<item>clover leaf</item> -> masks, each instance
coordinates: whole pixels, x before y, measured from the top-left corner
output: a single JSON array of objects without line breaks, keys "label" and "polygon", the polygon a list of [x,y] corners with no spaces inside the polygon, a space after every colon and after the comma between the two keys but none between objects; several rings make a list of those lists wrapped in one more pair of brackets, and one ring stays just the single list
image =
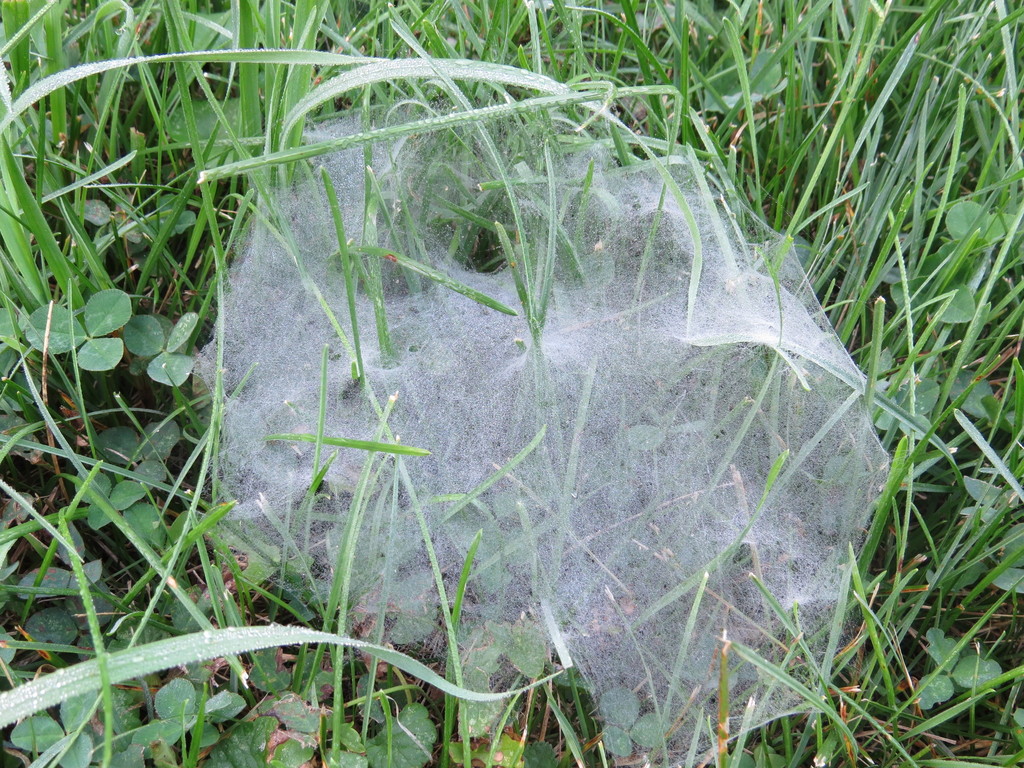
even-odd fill
[{"label": "clover leaf", "polygon": [[82,313],[83,324],[73,312],[65,307],[48,304],[37,308],[28,318],[25,328],[26,337],[30,345],[41,352],[45,348],[49,354],[63,354],[77,348],[77,364],[83,370],[99,372],[113,369],[123,357],[125,347],[121,339],[111,335],[126,325],[131,318],[131,298],[120,289],[108,289],[97,292],[89,298]]}]

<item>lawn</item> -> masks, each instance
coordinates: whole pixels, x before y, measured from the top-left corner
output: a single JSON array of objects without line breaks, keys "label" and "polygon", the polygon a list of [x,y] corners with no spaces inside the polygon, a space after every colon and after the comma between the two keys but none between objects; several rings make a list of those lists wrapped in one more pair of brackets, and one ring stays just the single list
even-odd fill
[{"label": "lawn", "polygon": [[[0,424],[0,765],[368,767],[637,765],[808,766],[1015,766],[1024,763],[1024,367],[1024,108],[1024,10],[1005,0],[662,2],[416,2],[3,0],[0,44]],[[826,605],[756,591],[784,654],[705,628],[701,596],[722,591],[697,572],[688,609],[676,615],[685,654],[714,660],[713,688],[686,726],[660,722],[642,690],[586,664],[571,670],[558,632],[579,594],[541,572],[563,554],[543,523],[523,526],[511,579],[495,590],[549,581],[564,586],[511,616],[472,624],[489,586],[480,569],[505,545],[469,512],[547,494],[529,472],[543,456],[567,518],[587,494],[593,451],[572,437],[619,405],[637,370],[665,390],[645,403],[661,411],[685,390],[695,411],[760,375],[740,404],[791,397],[790,425],[834,373],[848,399],[829,424],[856,413],[868,448],[820,444],[821,466],[862,449],[878,473],[833,470],[829,504],[797,510],[782,537],[836,536]],[[706,357],[748,337],[708,332],[676,376],[643,344],[609,346],[605,318],[647,318],[649,286],[672,291],[663,242],[708,245],[683,271],[710,274],[731,222],[767,272],[769,307],[824,312],[837,336],[822,335],[834,364],[795,365],[786,354]],[[422,511],[406,471],[463,472],[460,449],[486,428],[516,444],[475,491],[432,497],[462,529],[446,539]],[[489,382],[546,400],[560,378],[518,374],[542,345],[556,362],[595,349],[567,422],[484,395]],[[603,437],[638,488],[693,454],[652,427],[631,425],[632,448]],[[481,423],[442,444],[410,421],[408,444],[393,431],[408,400],[451,426],[464,412],[441,410],[456,392],[472,396]],[[795,443],[764,459],[759,486],[737,494],[757,517],[791,487],[806,456]],[[361,524],[381,537],[381,559],[422,535],[425,580],[384,584]],[[581,290],[571,291],[554,254],[603,222],[607,233],[587,241]],[[747,707],[740,668],[786,692],[776,710]],[[759,433],[753,418],[722,420],[726,456],[742,456]],[[335,414],[326,382],[342,381],[340,400],[364,397],[375,428],[359,435],[353,410]],[[619,241],[633,247],[631,289],[616,299],[598,269],[621,269]],[[587,616],[593,637],[622,652],[608,626],[635,627],[620,596],[617,615]],[[719,558],[759,577],[768,551],[735,545]],[[297,319],[311,305],[344,343],[326,345]],[[721,457],[715,480],[742,489],[743,463]],[[524,323],[514,349],[492,352],[501,336],[517,309]],[[786,276],[746,240],[776,244]],[[277,368],[249,364],[249,346],[278,354]],[[618,221],[608,211],[641,210],[645,188],[655,189],[650,210]],[[328,497],[344,498],[347,528],[337,524]],[[311,467],[298,483],[287,471],[297,456]],[[686,496],[685,474],[657,481]],[[774,345],[789,352],[814,346],[805,338]],[[643,449],[664,463],[621,460]],[[277,417],[251,422],[273,399]],[[544,323],[569,331],[542,341]]]}]

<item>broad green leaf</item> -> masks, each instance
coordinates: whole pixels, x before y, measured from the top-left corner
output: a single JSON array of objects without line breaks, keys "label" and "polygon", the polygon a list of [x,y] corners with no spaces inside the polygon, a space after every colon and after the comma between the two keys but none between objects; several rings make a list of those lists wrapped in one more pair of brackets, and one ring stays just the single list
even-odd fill
[{"label": "broad green leaf", "polygon": [[927,710],[946,701],[953,696],[954,690],[953,679],[947,675],[939,675],[931,680],[924,688],[918,691],[918,702],[922,710]]},{"label": "broad green leaf", "polygon": [[[925,377],[919,382],[915,388],[914,397],[914,412],[917,414],[927,414],[931,413],[937,403],[941,388],[936,380],[931,377]],[[903,401],[909,409],[910,403],[910,394],[909,387],[903,391]]]},{"label": "broad green leaf", "polygon": [[159,748],[160,744],[176,743],[180,741],[185,731],[183,723],[180,719],[175,720],[155,720],[133,731],[131,735],[132,742],[152,749]]},{"label": "broad green leaf", "polygon": [[534,742],[526,745],[524,752],[524,764],[525,768],[556,768],[558,761],[554,748],[549,744],[545,742]]},{"label": "broad green leaf", "polygon": [[1013,217],[1011,212],[1009,210],[1001,212],[999,211],[994,212],[987,217],[988,227],[984,233],[985,239],[989,242],[997,241],[1006,236],[1008,232],[1008,227]]},{"label": "broad green leaf", "polygon": [[[46,571],[37,584],[39,569],[33,569],[27,573],[19,580],[18,585],[24,587],[34,587],[40,591],[34,593],[37,598],[46,596],[63,594],[65,590],[75,589],[76,585],[74,574],[67,569],[51,566]],[[19,590],[16,594],[20,599],[27,599],[32,593]]]},{"label": "broad green leaf", "polygon": [[1024,594],[1024,569],[1018,568],[1008,568],[995,579],[993,581],[994,585],[1006,591],[1013,591],[1019,594]]},{"label": "broad green leaf", "polygon": [[144,459],[166,460],[169,456],[181,437],[181,430],[176,422],[167,419],[167,421],[148,424],[143,428],[143,438],[140,455]]},{"label": "broad green leaf", "polygon": [[112,487],[112,481],[110,476],[103,473],[101,473],[94,476],[92,480],[92,488],[105,496],[109,495]]},{"label": "broad green leaf", "polygon": [[547,649],[541,631],[536,627],[518,623],[510,626],[506,639],[505,654],[510,662],[529,679],[536,679],[543,674],[547,660]]},{"label": "broad green leaf", "polygon": [[999,676],[1002,672],[1001,666],[995,661],[990,659],[982,659],[976,654],[961,659],[952,673],[953,680],[961,687],[965,689],[974,689]]},{"label": "broad green leaf", "polygon": [[1016,567],[1024,567],[1024,523],[1010,526],[1000,540],[1000,548],[1002,551],[1002,556],[1010,561]]},{"label": "broad green leaf", "polygon": [[98,507],[94,505],[87,508],[88,512],[86,520],[88,526],[95,531],[101,530],[111,522],[109,517]]},{"label": "broad green leaf", "polygon": [[10,734],[10,741],[15,747],[31,754],[37,754],[44,751],[64,737],[65,733],[59,724],[49,715],[44,714],[31,717],[18,724]]},{"label": "broad green leaf", "polygon": [[[902,284],[898,282],[890,286],[890,297],[895,306],[901,309],[905,309],[905,304],[907,297],[904,293],[904,288]],[[908,279],[907,290],[912,303],[920,300],[914,298],[915,294],[922,286],[926,278],[923,276],[919,276]]]},{"label": "broad green leaf", "polygon": [[70,733],[86,722],[92,713],[97,702],[96,697],[92,695],[87,694],[71,697],[60,704],[60,721],[65,731]]},{"label": "broad green leaf", "polygon": [[[748,76],[751,102],[755,104],[776,92],[785,86],[781,64],[777,59],[772,63],[773,56],[772,51],[759,51],[750,65]],[[714,92],[709,92],[711,107],[721,112],[726,112],[742,101],[744,95],[734,69],[730,69],[717,78],[714,86],[721,98],[715,98]]]},{"label": "broad green leaf", "polygon": [[[383,724],[385,720],[383,709],[379,698],[371,696],[368,711],[364,706],[363,711],[363,716],[375,723]],[[371,683],[369,675],[364,673],[358,678],[356,686],[356,694],[358,698],[366,697],[371,688]],[[357,751],[363,751],[362,747]]]},{"label": "broad green leaf", "polygon": [[85,328],[89,335],[94,337],[107,335],[118,329],[122,328],[131,318],[131,301],[128,295],[119,289],[108,289],[97,292],[87,301],[84,312]]},{"label": "broad green leaf", "polygon": [[0,337],[15,338],[16,336],[16,327],[13,316],[4,308],[0,307]]},{"label": "broad green leaf", "polygon": [[994,391],[988,380],[973,381],[975,373],[965,370],[957,374],[950,392],[951,399],[955,399],[970,386],[971,390],[961,406],[961,410],[979,419],[987,419],[988,415],[983,403],[984,399],[993,395]]},{"label": "broad green leaf", "polygon": [[249,683],[256,688],[269,693],[276,694],[286,691],[291,684],[292,676],[288,669],[279,667],[278,660],[278,651],[273,647],[252,652],[251,657],[252,664],[249,673]]},{"label": "broad green leaf", "polygon": [[120,338],[103,337],[90,339],[85,342],[77,353],[78,364],[81,369],[96,372],[112,370],[121,360],[124,354],[124,345]]},{"label": "broad green leaf", "polygon": [[83,218],[88,222],[96,226],[100,226],[109,223],[112,214],[110,208],[104,201],[97,199],[89,199],[84,202],[82,214]]},{"label": "broad green leaf", "polygon": [[608,723],[628,728],[632,726],[639,715],[640,703],[635,693],[627,688],[620,687],[611,689],[603,694],[600,699],[599,710],[601,717]]},{"label": "broad green leaf", "polygon": [[979,228],[984,235],[988,227],[988,217],[983,207],[974,201],[966,200],[961,200],[950,208],[946,216],[946,226],[951,236],[957,240],[961,240]]},{"label": "broad green leaf", "polygon": [[166,344],[165,351],[169,353],[173,353],[179,351],[186,343],[197,325],[199,318],[198,314],[194,312],[189,312],[182,315],[168,336]]},{"label": "broad green leaf", "polygon": [[144,483],[155,484],[164,482],[167,478],[167,470],[163,462],[156,460],[146,460],[137,464],[134,468],[135,475]]},{"label": "broad green leaf", "polygon": [[[466,736],[473,739],[489,738],[492,734],[495,726],[502,712],[502,705],[498,702],[463,702],[459,709],[459,719]],[[485,687],[488,683],[487,678],[477,675],[464,678],[464,683],[478,687]]]},{"label": "broad green leaf", "polygon": [[471,634],[466,641],[467,650],[464,655],[462,663],[464,674],[476,678],[481,686],[487,686],[491,677],[497,672],[507,641],[506,633],[507,625],[489,622],[483,627],[478,629]]},{"label": "broad green leaf", "polygon": [[179,386],[187,380],[194,366],[194,359],[189,355],[165,352],[154,358],[147,367],[147,373],[154,381],[171,386]]},{"label": "broad green leaf", "polygon": [[136,768],[145,764],[145,758],[144,756],[145,748],[142,744],[129,743],[124,745],[122,750],[115,752],[109,768]]},{"label": "broad green leaf", "polygon": [[368,762],[365,755],[348,752],[341,752],[336,755],[329,753],[325,755],[325,765],[329,768],[368,768]]},{"label": "broad green leaf", "polygon": [[939,318],[941,322],[952,324],[966,323],[973,319],[976,309],[973,293],[965,285],[957,289],[952,299]]},{"label": "broad green leaf", "polygon": [[74,618],[66,608],[56,606],[52,606],[33,613],[26,622],[25,631],[37,642],[64,645],[71,645],[78,636],[78,626]]},{"label": "broad green leaf", "polygon": [[158,508],[149,502],[140,502],[132,505],[124,511],[124,518],[128,525],[148,543],[156,547],[163,545],[167,539],[167,533],[162,517]]},{"label": "broad green leaf", "polygon": [[315,751],[314,747],[305,745],[293,738],[286,741],[275,747],[272,759],[269,764],[271,768],[304,768],[310,764],[309,762]]},{"label": "broad green leaf", "polygon": [[[20,561],[16,561],[8,565],[7,560],[8,554],[18,540],[14,538],[9,538],[6,542],[0,544],[0,583],[4,582],[18,570],[20,565]],[[0,607],[2,607],[6,600],[6,595],[0,593]],[[3,647],[0,644],[0,658],[2,658]]]},{"label": "broad green leaf", "polygon": [[610,725],[605,728],[603,735],[603,739],[604,745],[607,751],[614,755],[622,757],[627,757],[633,753],[633,745],[632,740],[627,732],[618,726]]},{"label": "broad green leaf", "polygon": [[[208,101],[196,99],[193,104],[192,111],[198,133],[205,140],[214,139],[223,127],[215,111]],[[191,138],[183,116],[183,110],[178,109],[168,116],[165,126],[169,136],[178,142],[186,142]],[[218,103],[225,117],[237,126],[240,113],[240,100],[236,98],[228,98]],[[196,35],[200,29],[198,24]]]},{"label": "broad green leaf", "polygon": [[146,496],[147,490],[141,483],[130,481],[121,481],[114,486],[108,497],[111,505],[118,511],[125,510],[133,504]]},{"label": "broad green leaf", "polygon": [[177,218],[171,228],[172,234],[181,234],[193,228],[197,220],[196,214],[193,211],[185,210]]},{"label": "broad green leaf", "polygon": [[783,756],[775,751],[766,743],[760,743],[754,750],[755,765],[765,768],[785,768],[790,764]]},{"label": "broad green leaf", "polygon": [[[83,564],[83,573],[90,584],[99,584],[103,571],[103,560],[96,559]],[[73,538],[77,536],[77,532],[72,528],[72,534]]]},{"label": "broad green leaf", "polygon": [[76,737],[61,759],[59,763],[60,768],[88,768],[92,763],[94,748],[91,736],[89,731],[85,730]]},{"label": "broad green leaf", "polygon": [[5,632],[0,632],[0,661],[4,664],[9,664],[13,659],[15,655],[15,650],[7,645],[14,639],[11,635]]},{"label": "broad green leaf", "polygon": [[96,446],[103,458],[116,464],[124,466],[135,459],[140,440],[138,434],[130,427],[119,426],[110,428],[99,433],[96,439]]},{"label": "broad green leaf", "polygon": [[994,504],[1002,493],[998,487],[990,483],[970,477],[964,477],[964,487],[968,494],[978,503],[990,505]]},{"label": "broad green leaf", "polygon": [[245,699],[233,691],[222,690],[208,699],[205,704],[205,713],[206,721],[215,723],[228,721],[234,717],[246,707]]},{"label": "broad green leaf", "polygon": [[398,716],[398,723],[393,726],[390,733],[385,729],[367,742],[366,748],[368,761],[371,768],[421,768],[431,759],[433,747],[436,740],[436,729],[425,706],[418,703],[412,703],[404,707]]},{"label": "broad green leaf", "polygon": [[342,723],[340,728],[333,731],[332,738],[336,740],[351,752],[360,753],[364,751],[360,733],[349,723]]},{"label": "broad green leaf", "polygon": [[185,720],[195,714],[197,709],[197,693],[194,685],[186,679],[179,677],[171,680],[157,691],[154,702],[158,716],[168,720]]},{"label": "broad green leaf", "polygon": [[926,633],[927,646],[926,651],[936,664],[940,664],[950,660],[951,665],[955,663],[956,659],[954,653],[957,643],[955,639],[947,638],[942,630],[938,628],[931,628]]},{"label": "broad green leaf", "polygon": [[975,563],[962,570],[950,588],[950,592],[957,592],[967,589],[975,584],[984,576],[988,569],[983,563]]},{"label": "broad green leaf", "polygon": [[155,357],[163,350],[166,339],[166,334],[163,326],[154,315],[136,315],[129,320],[124,327],[123,336],[124,342],[129,352],[142,357]]},{"label": "broad green leaf", "polygon": [[[112,693],[114,703],[113,726],[115,734],[123,734],[131,731],[139,727],[141,723],[141,715],[143,696],[141,691],[127,690],[120,688],[115,688]],[[95,700],[95,695],[87,694],[92,696]]]},{"label": "broad green leaf", "polygon": [[66,353],[83,341],[86,336],[85,331],[80,322],[65,307],[54,305],[50,313],[50,305],[45,305],[38,308],[29,316],[25,331],[26,338],[30,345],[38,350],[42,350],[46,339],[47,322],[49,318],[48,352],[52,354]]},{"label": "broad green leaf", "polygon": [[657,715],[651,712],[640,717],[629,732],[632,740],[642,747],[649,749],[655,749],[663,745],[665,740],[665,729]]},{"label": "broad green leaf", "polygon": [[312,706],[296,694],[292,692],[288,692],[272,703],[266,713],[275,716],[287,730],[308,734],[317,732],[320,728],[321,716],[320,709]]}]

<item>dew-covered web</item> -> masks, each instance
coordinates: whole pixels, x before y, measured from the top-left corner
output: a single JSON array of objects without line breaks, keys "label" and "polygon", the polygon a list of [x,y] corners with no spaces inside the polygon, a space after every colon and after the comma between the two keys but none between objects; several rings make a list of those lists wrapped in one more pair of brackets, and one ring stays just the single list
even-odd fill
[{"label": "dew-covered web", "polygon": [[[332,209],[318,178],[277,193],[230,273],[222,342],[225,401],[220,453],[220,493],[239,502],[233,514],[240,545],[324,596],[343,571],[349,628],[372,640],[439,651],[446,639],[427,536],[451,600],[478,532],[457,631],[466,686],[494,688],[543,673],[544,662],[577,665],[605,721],[607,746],[616,754],[651,753],[655,762],[682,762],[716,723],[723,634],[814,688],[815,658],[835,648],[836,609],[850,546],[858,545],[888,464],[861,402],[863,381],[812,295],[790,244],[749,215],[689,153],[623,163],[612,142],[532,119],[472,124],[351,149],[320,160],[334,184],[347,238],[351,278],[347,283]],[[734,652],[727,663],[733,731],[794,709],[798,700]],[[430,456],[396,456],[267,436],[317,434],[422,447]],[[518,312],[512,317],[436,281],[402,260],[411,260]],[[362,121],[353,120],[315,128],[314,141],[362,130]],[[471,728],[483,734],[497,711],[478,708]]]}]

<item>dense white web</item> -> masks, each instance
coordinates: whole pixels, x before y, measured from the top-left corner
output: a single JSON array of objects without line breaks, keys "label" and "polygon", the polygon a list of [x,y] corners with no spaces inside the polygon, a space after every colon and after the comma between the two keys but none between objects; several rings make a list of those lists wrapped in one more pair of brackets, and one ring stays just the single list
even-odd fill
[{"label": "dense white web", "polygon": [[[225,404],[220,456],[220,493],[239,500],[234,516],[246,547],[323,586],[349,571],[349,623],[370,638],[405,646],[442,647],[445,637],[427,536],[450,600],[479,531],[457,632],[467,684],[496,686],[538,673],[537,657],[578,665],[606,721],[612,751],[650,753],[654,762],[680,762],[716,721],[723,633],[814,688],[814,657],[829,651],[849,547],[858,545],[888,463],[861,403],[862,380],[812,295],[790,243],[755,221],[689,153],[622,165],[600,140],[584,146],[578,134],[534,118],[435,131],[325,158],[350,246],[352,277],[347,284],[330,204],[315,180],[278,193],[230,273],[228,299],[222,307]],[[734,654],[728,666],[731,717],[756,724],[798,706],[795,697]],[[431,455],[401,457],[267,436],[317,435],[395,443],[426,448]],[[317,129],[319,139],[357,130],[355,120]],[[473,299],[469,288],[519,312],[512,317]],[[439,284],[406,260],[444,274],[463,291]],[[309,494],[320,467],[329,463],[322,483]]]}]

